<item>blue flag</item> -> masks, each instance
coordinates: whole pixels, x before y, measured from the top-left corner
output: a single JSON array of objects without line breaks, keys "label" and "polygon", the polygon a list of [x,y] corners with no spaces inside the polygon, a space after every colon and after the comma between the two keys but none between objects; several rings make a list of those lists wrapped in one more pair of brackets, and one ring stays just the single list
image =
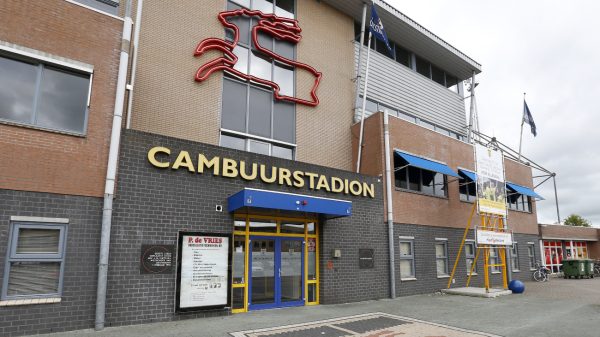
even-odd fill
[{"label": "blue flag", "polygon": [[533,119],[529,109],[525,100],[524,101],[523,122],[524,123],[526,123],[530,125],[532,134],[535,136],[533,137],[537,136],[536,126]]},{"label": "blue flag", "polygon": [[392,49],[390,45],[382,23],[377,13],[374,4],[371,7],[371,16],[369,28],[370,32],[378,39],[386,44],[386,46],[391,53]]}]

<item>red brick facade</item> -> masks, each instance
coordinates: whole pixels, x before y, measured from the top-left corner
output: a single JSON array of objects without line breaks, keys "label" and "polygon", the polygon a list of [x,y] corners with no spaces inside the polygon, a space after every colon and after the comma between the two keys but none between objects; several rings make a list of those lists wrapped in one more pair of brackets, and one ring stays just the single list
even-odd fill
[{"label": "red brick facade", "polygon": [[[442,198],[416,193],[396,191],[393,195],[394,211],[394,221],[398,223],[405,223],[445,227],[462,228],[466,226],[473,203],[462,202],[459,198],[458,183],[455,178],[449,176],[448,191],[448,198]],[[395,117],[390,117],[389,125],[390,129],[390,148],[403,150],[421,156],[444,162],[455,171],[460,167],[470,170],[474,170],[474,151],[471,145]],[[365,133],[361,173],[384,176],[385,161],[383,154],[383,131],[382,114],[378,113],[365,119]],[[532,234],[538,234],[535,202],[532,202],[532,213],[509,211],[508,218],[508,225],[515,233]],[[505,159],[505,174],[507,180],[524,186],[532,187],[532,176],[530,167],[519,164],[509,159]],[[359,128],[359,123],[353,126],[353,135],[354,159],[356,157]]]},{"label": "red brick facade", "polygon": [[122,26],[122,20],[61,0],[48,0],[42,1],[23,0],[19,1],[4,1],[0,7],[0,40],[6,42],[56,56],[92,65],[94,69],[92,91],[87,126],[87,134],[81,137],[4,124],[0,124],[0,189],[6,189],[101,197],[103,193],[115,95]]}]

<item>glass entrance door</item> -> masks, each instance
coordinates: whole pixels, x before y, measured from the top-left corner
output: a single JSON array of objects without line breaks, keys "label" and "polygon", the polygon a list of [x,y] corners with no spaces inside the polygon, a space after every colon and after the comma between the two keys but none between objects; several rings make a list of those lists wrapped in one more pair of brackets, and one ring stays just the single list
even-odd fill
[{"label": "glass entrance door", "polygon": [[253,310],[280,307],[304,305],[304,277],[303,238],[250,236],[249,277],[249,309]]}]

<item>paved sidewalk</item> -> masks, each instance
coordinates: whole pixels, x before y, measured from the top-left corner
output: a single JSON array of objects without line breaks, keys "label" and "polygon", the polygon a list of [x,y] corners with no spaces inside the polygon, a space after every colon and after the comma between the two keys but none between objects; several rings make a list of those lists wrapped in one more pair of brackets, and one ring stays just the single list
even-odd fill
[{"label": "paved sidewalk", "polygon": [[364,314],[385,313],[470,330],[505,336],[600,336],[600,279],[578,280],[553,279],[546,283],[527,282],[525,294],[519,295],[511,295],[492,299],[438,294],[403,297],[392,300],[384,300],[336,305],[326,305],[257,311],[225,317],[208,318],[113,328],[108,328],[101,332],[86,330],[65,333],[45,335],[55,337],[59,336],[74,337],[103,337],[126,336],[130,337],[163,336],[176,336],[231,337],[230,333],[235,332],[305,323]]}]

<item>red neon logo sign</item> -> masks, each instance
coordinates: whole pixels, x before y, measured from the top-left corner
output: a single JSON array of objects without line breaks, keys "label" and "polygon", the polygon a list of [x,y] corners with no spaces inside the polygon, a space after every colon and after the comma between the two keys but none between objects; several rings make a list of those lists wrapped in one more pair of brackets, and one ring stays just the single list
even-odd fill
[{"label": "red neon logo sign", "polygon": [[[201,82],[205,80],[214,72],[222,70],[244,79],[256,82],[273,88],[275,99],[297,103],[310,106],[316,106],[320,103],[316,93],[322,74],[309,65],[286,58],[263,47],[258,42],[258,32],[264,32],[278,39],[296,44],[301,40],[300,29],[297,20],[280,17],[273,14],[265,14],[260,11],[244,9],[220,12],[218,18],[223,25],[234,31],[234,38],[232,42],[216,38],[208,38],[200,41],[193,55],[197,57],[210,50],[218,50],[224,53],[224,57],[219,57],[206,63],[199,68],[195,76],[196,81]],[[239,59],[233,52],[239,41],[239,28],[234,24],[228,22],[227,18],[238,16],[255,16],[260,18],[257,23],[252,29],[252,40],[257,50],[282,63],[305,70],[312,74],[315,78],[310,94],[310,100],[280,94],[280,86],[275,82],[243,73],[233,68]]]}]

